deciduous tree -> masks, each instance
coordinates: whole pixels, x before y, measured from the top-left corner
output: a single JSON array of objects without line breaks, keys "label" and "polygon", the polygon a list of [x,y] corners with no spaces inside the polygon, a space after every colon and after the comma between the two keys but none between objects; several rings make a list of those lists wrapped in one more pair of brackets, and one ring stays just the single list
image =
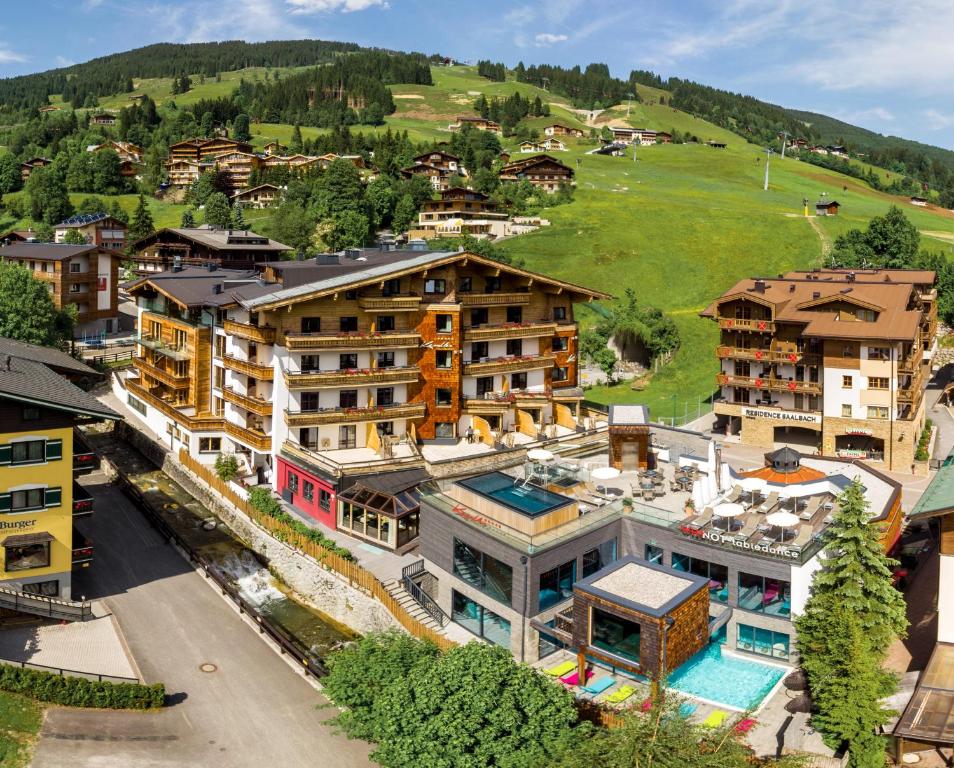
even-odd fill
[{"label": "deciduous tree", "polygon": [[51,294],[44,283],[34,278],[27,268],[8,263],[0,263],[0,335],[38,345],[64,348],[72,338],[75,321],[75,309],[72,305],[67,309],[57,311]]}]

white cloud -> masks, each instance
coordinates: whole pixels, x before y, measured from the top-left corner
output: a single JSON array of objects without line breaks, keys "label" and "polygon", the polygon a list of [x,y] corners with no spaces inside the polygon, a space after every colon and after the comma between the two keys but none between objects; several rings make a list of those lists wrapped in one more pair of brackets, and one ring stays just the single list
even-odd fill
[{"label": "white cloud", "polygon": [[954,114],[948,114],[942,113],[937,110],[932,108],[924,111],[922,115],[929,130],[945,130],[954,127]]},{"label": "white cloud", "polygon": [[848,111],[836,111],[832,113],[832,116],[845,122],[857,124],[868,122],[890,122],[895,120],[895,114],[886,108],[881,106],[871,107],[871,108]]},{"label": "white cloud", "polygon": [[0,44],[0,63],[21,63],[27,61],[27,57],[25,55],[7,48],[5,45]]},{"label": "white cloud", "polygon": [[66,67],[74,65],[76,62],[62,55],[58,55],[54,58],[54,62],[57,67]]},{"label": "white cloud", "polygon": [[341,12],[347,13],[366,10],[373,7],[380,7],[385,8],[389,7],[386,0],[285,0],[293,13],[298,14]]},{"label": "white cloud", "polygon": [[85,11],[89,11],[93,10],[103,4],[104,0],[83,0],[82,5],[82,9]]},{"label": "white cloud", "polygon": [[536,46],[540,47],[544,47],[552,45],[556,43],[564,42],[568,40],[568,36],[564,34],[543,33],[535,34],[534,41]]}]

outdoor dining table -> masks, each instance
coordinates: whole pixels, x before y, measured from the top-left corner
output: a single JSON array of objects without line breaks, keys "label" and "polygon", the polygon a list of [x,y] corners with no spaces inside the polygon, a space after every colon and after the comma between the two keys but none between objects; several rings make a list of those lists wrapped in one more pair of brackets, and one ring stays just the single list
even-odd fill
[{"label": "outdoor dining table", "polygon": [[676,477],[676,483],[681,486],[685,488],[691,488],[694,481],[692,477],[686,476]]}]

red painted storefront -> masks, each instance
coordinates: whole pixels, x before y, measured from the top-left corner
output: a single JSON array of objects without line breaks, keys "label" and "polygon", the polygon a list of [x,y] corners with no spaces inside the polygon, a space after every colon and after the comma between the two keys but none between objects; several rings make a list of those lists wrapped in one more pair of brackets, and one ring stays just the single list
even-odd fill
[{"label": "red painted storefront", "polygon": [[336,489],[327,481],[318,477],[279,457],[277,461],[278,471],[278,491],[281,497],[299,510],[332,530],[336,530]]}]

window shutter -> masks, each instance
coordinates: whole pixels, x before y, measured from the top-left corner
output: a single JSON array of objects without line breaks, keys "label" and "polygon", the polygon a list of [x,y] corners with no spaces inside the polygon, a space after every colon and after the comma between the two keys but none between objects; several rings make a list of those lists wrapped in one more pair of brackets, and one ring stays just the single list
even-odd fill
[{"label": "window shutter", "polygon": [[0,445],[0,465],[10,464],[12,457],[12,446],[8,444],[4,445]]},{"label": "window shutter", "polygon": [[46,443],[46,448],[45,457],[47,461],[58,460],[62,459],[62,439],[57,439],[55,440],[48,440]]},{"label": "window shutter", "polygon": [[60,506],[62,502],[62,490],[59,486],[54,488],[49,488],[45,489],[44,506],[48,508]]},{"label": "window shutter", "polygon": [[10,493],[0,493],[0,513],[6,512],[10,512],[12,507],[12,499]]}]

